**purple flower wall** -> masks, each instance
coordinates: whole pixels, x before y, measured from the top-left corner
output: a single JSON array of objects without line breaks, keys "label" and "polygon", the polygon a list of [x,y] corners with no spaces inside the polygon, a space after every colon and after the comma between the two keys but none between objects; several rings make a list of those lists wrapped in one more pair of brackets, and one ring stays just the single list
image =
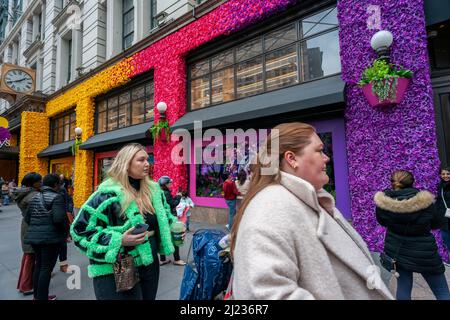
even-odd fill
[{"label": "purple flower wall", "polygon": [[[349,182],[351,198],[351,208],[354,226],[368,244],[371,250],[378,251],[383,250],[385,230],[376,222],[373,196],[375,192],[389,187],[389,176],[395,169],[405,169],[415,173],[417,188],[424,188],[435,192],[439,179],[437,175],[440,164],[437,147],[434,115],[427,46],[423,0],[339,0],[338,5],[338,15],[340,26],[340,44],[342,67],[342,76],[347,85],[347,106],[345,111],[347,148],[349,169]],[[372,62],[376,55],[370,46],[370,39],[377,30],[368,29],[367,21],[370,14],[367,10],[369,5],[379,5],[381,10],[381,28],[393,32],[394,40],[391,50],[391,61],[413,71],[414,76],[403,101],[400,105],[383,109],[375,109],[370,107],[357,83],[364,69]],[[440,233],[436,232],[440,253],[447,259],[447,252],[443,248]]]}]

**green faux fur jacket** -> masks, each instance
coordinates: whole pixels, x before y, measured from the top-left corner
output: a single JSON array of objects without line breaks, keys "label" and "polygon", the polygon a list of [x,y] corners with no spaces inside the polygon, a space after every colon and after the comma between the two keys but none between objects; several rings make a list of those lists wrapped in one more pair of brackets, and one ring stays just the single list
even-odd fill
[{"label": "green faux fur jacket", "polygon": [[[83,205],[71,226],[70,232],[75,244],[90,260],[88,268],[88,276],[92,278],[104,275],[113,274],[113,264],[117,259],[119,252],[124,252],[121,242],[123,233],[139,223],[144,223],[144,219],[139,210],[135,201],[132,201],[124,211],[125,218],[119,218],[124,198],[124,194],[121,184],[109,179],[100,184],[98,188]],[[158,250],[160,254],[168,255],[174,252],[174,247],[172,243],[169,224],[175,219],[170,212],[163,193],[158,184],[151,180],[150,187],[152,194],[152,202],[158,223],[160,240]],[[153,263],[152,249],[147,237],[145,242],[136,246],[127,252],[132,255],[134,259],[135,266],[146,266]]]}]

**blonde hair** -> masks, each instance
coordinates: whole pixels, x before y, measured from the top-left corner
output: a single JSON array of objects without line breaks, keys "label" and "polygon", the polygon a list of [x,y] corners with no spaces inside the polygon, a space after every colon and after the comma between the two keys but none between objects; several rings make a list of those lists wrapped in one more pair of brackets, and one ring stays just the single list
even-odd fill
[{"label": "blonde hair", "polygon": [[391,179],[391,183],[392,189],[397,190],[405,188],[409,188],[413,186],[415,180],[413,174],[408,171],[402,170],[396,170],[392,175]]},{"label": "blonde hair", "polygon": [[[277,165],[281,165],[284,155],[288,150],[300,155],[304,148],[311,143],[311,138],[315,131],[314,127],[304,123],[298,122],[281,124],[274,127],[263,148],[259,151],[256,164],[251,166],[252,178],[250,182],[249,188],[241,206],[239,208],[234,220],[231,232],[231,255],[233,255],[238,229],[246,208],[254,196],[269,185],[280,184],[281,178],[279,167],[274,170],[272,175],[268,174],[261,174],[261,170],[271,165],[266,162],[266,156],[277,157],[279,161]],[[275,140],[278,140],[278,151],[271,148],[276,146]]]},{"label": "blonde hair", "polygon": [[122,185],[124,193],[124,198],[121,204],[122,208],[122,215],[131,202],[135,200],[141,214],[150,213],[154,213],[155,211],[152,204],[152,196],[150,188],[150,179],[148,176],[143,179],[141,179],[139,192],[132,187],[129,181],[128,171],[132,160],[138,152],[143,151],[147,154],[145,148],[141,145],[137,143],[132,143],[121,148],[114,160],[112,165],[107,174],[113,180]]}]

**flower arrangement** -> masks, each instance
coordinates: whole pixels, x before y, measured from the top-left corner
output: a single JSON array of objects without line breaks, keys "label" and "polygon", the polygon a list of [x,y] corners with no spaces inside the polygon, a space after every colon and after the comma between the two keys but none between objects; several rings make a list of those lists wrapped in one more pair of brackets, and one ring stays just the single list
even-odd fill
[{"label": "flower arrangement", "polygon": [[[171,132],[169,124],[167,120],[160,120],[149,129],[153,138],[154,143],[158,138],[159,138],[164,141],[169,137]],[[161,134],[164,133],[164,135]]]},{"label": "flower arrangement", "polygon": [[[376,59],[371,66],[365,69],[360,80],[357,84],[361,87],[368,87],[366,92],[375,94],[379,103],[396,101],[398,93],[403,92],[399,86],[399,79],[410,79],[413,75],[412,71],[404,69],[388,63],[385,61],[380,59]],[[366,96],[371,103],[370,97]],[[377,104],[375,101],[372,105]]]},{"label": "flower arrangement", "polygon": [[25,174],[29,172],[36,172],[44,176],[47,172],[48,168],[48,160],[44,158],[38,158],[37,154],[48,146],[49,128],[49,121],[46,113],[30,112],[27,111],[22,113],[21,118],[21,136],[20,143],[19,166],[19,177],[18,181],[21,181]]}]

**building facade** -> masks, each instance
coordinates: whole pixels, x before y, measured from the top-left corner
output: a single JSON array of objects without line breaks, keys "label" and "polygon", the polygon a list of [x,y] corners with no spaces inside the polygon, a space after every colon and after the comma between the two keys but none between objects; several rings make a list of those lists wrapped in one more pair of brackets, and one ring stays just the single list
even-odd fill
[{"label": "building facade", "polygon": [[[187,12],[192,13],[194,9],[202,1],[172,0],[157,1],[137,0],[105,0],[101,1],[91,0],[3,0],[0,4],[0,62],[31,68],[36,71],[35,92],[31,97],[0,97],[0,113],[10,121],[9,129],[13,137],[11,141],[13,149],[3,147],[0,151],[0,175],[9,180],[18,178],[18,160],[21,124],[21,113],[25,111],[45,112],[45,101],[57,91],[61,90],[110,61],[119,59],[128,50],[150,35],[159,31]],[[52,131],[59,132],[57,137],[49,137],[49,145],[73,141],[75,115],[70,119],[59,114],[48,126]],[[63,156],[59,154],[50,160],[49,170],[72,176],[74,158],[66,152]]]},{"label": "building facade", "polygon": [[[213,129],[226,137],[230,130],[243,129],[240,133],[244,138],[231,143],[231,152],[243,144],[244,158],[250,159],[256,151],[245,140],[251,129],[255,129],[256,141],[264,140],[263,130],[284,122],[301,121],[314,124],[331,158],[328,170],[331,179],[326,188],[335,196],[338,207],[353,224],[372,250],[382,250],[384,231],[376,222],[372,197],[376,191],[389,187],[389,175],[397,168],[410,170],[415,174],[418,187],[436,190],[440,164],[449,164],[449,63],[448,32],[450,18],[441,1],[408,0],[274,1],[244,0],[215,1],[211,0],[199,5],[192,3],[195,8],[170,22],[167,13],[153,16],[160,27],[136,44],[128,38],[140,33],[139,28],[130,29],[129,13],[137,9],[125,0],[120,10],[123,24],[107,27],[111,11],[106,14],[106,39],[115,39],[104,48],[106,62],[91,71],[48,97],[44,113],[24,112],[21,119],[20,178],[28,171],[49,172],[53,168],[73,173],[76,207],[81,206],[102,179],[121,145],[137,141],[145,145],[150,155],[153,179],[169,174],[174,181],[173,191],[188,189],[197,206],[192,218],[221,223],[226,221],[226,207],[221,195],[222,173],[249,169],[247,163],[206,163],[175,164],[171,158],[178,141],[151,140],[149,128],[160,120],[155,105],[163,100],[168,106],[166,117],[173,130],[184,129],[193,133],[192,147],[197,146],[194,131],[202,135]],[[413,71],[414,76],[403,100],[399,105],[383,109],[370,107],[357,83],[363,71],[377,56],[370,44],[371,37],[380,29],[390,30],[394,37],[390,56],[391,62]],[[82,143],[74,156],[70,156],[75,126],[82,128]],[[76,48],[77,29],[71,29],[72,44],[59,49]],[[216,147],[226,152],[229,146],[225,141],[214,141]],[[63,78],[72,79],[60,73],[54,80],[56,90]],[[202,152],[209,145],[202,140],[199,145]],[[75,67],[60,62],[68,72]],[[108,10],[118,4],[105,1]],[[195,121],[201,121],[202,128],[197,130]],[[446,254],[437,233],[442,254]],[[58,64],[58,54],[56,49],[55,71]],[[148,14],[144,6],[139,15]],[[94,38],[101,33],[98,26]],[[120,54],[120,43],[125,51]]]}]

